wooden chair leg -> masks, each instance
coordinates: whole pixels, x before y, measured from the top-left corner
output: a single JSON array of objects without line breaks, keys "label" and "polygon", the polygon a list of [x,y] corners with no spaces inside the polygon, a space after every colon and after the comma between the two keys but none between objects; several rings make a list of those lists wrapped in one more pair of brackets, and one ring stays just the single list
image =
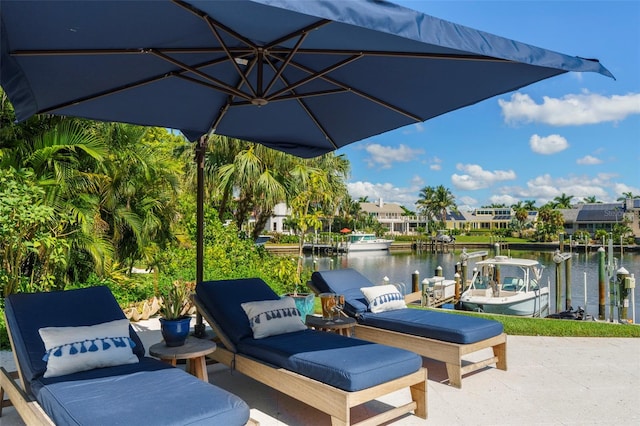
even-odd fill
[{"label": "wooden chair leg", "polygon": [[428,415],[428,402],[427,393],[426,376],[425,381],[414,385],[410,387],[411,396],[413,401],[417,404],[414,412],[416,416],[421,417],[419,418],[427,419]]},{"label": "wooden chair leg", "polygon": [[456,364],[446,363],[446,367],[450,385],[460,389],[462,386],[462,368],[460,364]]},{"label": "wooden chair leg", "polygon": [[497,368],[506,371],[507,369],[507,348],[506,343],[507,342],[494,346],[493,349],[494,356],[498,358],[496,365]]}]

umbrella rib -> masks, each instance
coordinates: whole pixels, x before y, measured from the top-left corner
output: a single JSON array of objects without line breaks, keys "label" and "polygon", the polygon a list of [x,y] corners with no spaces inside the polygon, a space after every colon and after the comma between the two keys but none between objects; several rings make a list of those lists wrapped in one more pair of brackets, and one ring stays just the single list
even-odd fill
[{"label": "umbrella rib", "polygon": [[[232,95],[228,96],[226,104],[221,108],[217,117],[212,122],[210,128],[214,131],[222,120],[232,105],[233,97]],[[256,64],[256,58],[254,58],[248,67],[247,72],[249,74]],[[243,82],[242,79],[236,86],[237,90],[242,86]]]},{"label": "umbrella rib", "polygon": [[215,24],[216,27],[220,28],[227,33],[251,48],[255,51],[256,46],[251,40],[245,37],[211,17],[204,12],[185,2],[180,0],[172,0],[174,4],[186,10],[200,18],[206,20],[211,20],[211,22]]},{"label": "umbrella rib", "polygon": [[[295,98],[296,100],[309,117],[323,134],[326,140],[332,145],[333,149],[338,149],[339,147],[324,127],[317,118],[307,106],[303,100],[299,98]],[[285,84],[285,85],[290,86],[290,84],[285,77],[286,76],[281,75],[280,78]],[[267,62],[275,72],[276,68],[273,63],[269,60]],[[290,89],[293,95],[296,95],[295,89]]]},{"label": "umbrella rib", "polygon": [[57,110],[81,103],[117,93],[141,86],[147,85],[171,76],[170,74],[164,74],[160,76],[155,76],[151,78],[110,89],[92,95],[74,99],[42,110],[39,110],[38,113],[43,114],[47,114]]},{"label": "umbrella rib", "polygon": [[[378,104],[386,108],[396,112],[418,122],[426,121],[424,119],[418,116],[392,104],[368,94],[362,91],[325,75],[318,77],[332,84],[350,91],[351,92],[370,101]],[[304,71],[311,74],[317,73],[316,71],[294,61],[291,61],[291,65]]]},{"label": "umbrella rib", "polygon": [[[269,99],[269,103],[274,102],[306,98],[320,96],[336,94],[348,92],[350,90],[343,88],[334,89],[312,92],[301,94],[284,95],[273,99]],[[238,106],[253,105],[252,101],[239,101],[235,102],[232,102],[232,106]]]},{"label": "umbrella rib", "polygon": [[[128,54],[147,54],[151,48],[122,48],[120,49],[72,49],[32,50],[15,50],[10,53],[11,56],[69,56],[92,55],[111,55],[115,54],[119,55]],[[194,47],[192,48],[187,47],[183,48],[157,48],[166,53],[222,53],[225,51],[221,48],[215,47],[210,48],[200,47]],[[254,52],[254,49],[238,47],[228,49],[233,53],[237,53],[245,55]]]},{"label": "umbrella rib", "polygon": [[251,91],[254,97],[258,96],[256,91],[247,79],[245,75],[240,68],[238,64],[235,60],[230,51],[224,42],[218,31],[217,27],[216,27],[219,23],[211,18],[207,14],[202,18],[204,19],[220,45],[229,59],[231,63],[246,85]]},{"label": "umbrella rib", "polygon": [[[299,36],[305,34],[307,34],[311,31],[315,30],[333,22],[333,21],[325,19],[316,22],[282,37],[273,41],[263,47],[267,50],[271,50],[276,46],[281,44],[291,39]],[[286,51],[291,50],[289,49],[285,49]]]},{"label": "umbrella rib", "polygon": [[[361,55],[357,55],[343,60],[331,66],[319,71],[315,71],[307,77],[276,92],[267,98],[269,101],[279,96],[283,93],[294,89],[316,79],[321,78],[327,74],[339,68],[357,60],[363,57]],[[283,60],[280,57],[274,56],[277,60]],[[288,63],[294,64],[291,57]],[[342,84],[341,87],[345,87]]]},{"label": "umbrella rib", "polygon": [[272,87],[279,78],[295,55],[304,41],[309,33],[305,32],[300,35],[300,36],[294,47],[288,52],[285,60],[277,70],[276,74],[273,77],[267,86],[264,91],[265,94],[269,92]]},{"label": "umbrella rib", "polygon": [[[156,49],[150,49],[149,52],[158,57],[181,68],[182,69],[193,73],[215,84],[241,98],[250,99],[250,96],[243,92],[203,72],[178,60],[174,59],[169,56],[164,54]],[[198,80],[193,79],[194,82]],[[186,77],[185,75],[180,77]]]},{"label": "umbrella rib", "polygon": [[[225,86],[221,86],[213,84],[209,82],[201,80],[188,76],[184,75],[181,73],[173,73],[172,76],[188,81],[192,83],[199,84],[214,90],[217,90],[226,94],[230,96],[237,96],[237,90],[231,90]],[[244,99],[252,99],[245,95],[240,97]]]},{"label": "umbrella rib", "polygon": [[[378,57],[396,57],[422,59],[447,60],[479,61],[484,62],[516,62],[511,60],[495,57],[483,55],[460,54],[446,53],[432,53],[410,52],[379,51],[365,50],[351,50],[329,49],[299,49],[298,53],[303,54],[334,55],[350,55],[361,54],[365,56]],[[283,48],[272,48],[269,53],[278,54],[286,54],[289,49]]]}]

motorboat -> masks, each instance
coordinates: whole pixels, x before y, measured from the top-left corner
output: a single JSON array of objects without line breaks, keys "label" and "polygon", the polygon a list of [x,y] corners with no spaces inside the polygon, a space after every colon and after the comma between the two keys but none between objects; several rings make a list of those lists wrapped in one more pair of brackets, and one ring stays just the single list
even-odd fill
[{"label": "motorboat", "polygon": [[269,235],[259,235],[254,242],[256,246],[263,246],[273,238]]},{"label": "motorboat", "polygon": [[459,305],[465,310],[508,315],[531,317],[541,317],[548,314],[550,297],[549,286],[542,286],[541,279],[544,266],[536,260],[508,257],[504,255],[475,262],[474,274],[469,287],[461,295]]},{"label": "motorboat", "polygon": [[394,240],[380,238],[372,233],[357,233],[355,232],[348,235],[345,243],[345,248],[347,252],[370,251],[388,250]]}]

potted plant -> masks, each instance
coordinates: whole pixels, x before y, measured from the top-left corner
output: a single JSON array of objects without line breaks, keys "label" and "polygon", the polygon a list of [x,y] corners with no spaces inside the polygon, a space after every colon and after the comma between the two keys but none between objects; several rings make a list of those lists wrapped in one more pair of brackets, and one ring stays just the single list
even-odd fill
[{"label": "potted plant", "polygon": [[170,286],[168,290],[163,296],[162,304],[160,308],[160,322],[162,335],[167,346],[173,347],[183,345],[185,342],[190,330],[190,324],[191,318],[188,314],[190,305],[189,292],[183,282],[176,281]]},{"label": "potted plant", "polygon": [[301,315],[302,320],[304,321],[306,317],[314,312],[314,306],[315,296],[313,293],[299,292],[300,277],[297,272],[295,265],[291,260],[283,258],[278,265],[276,272],[278,277],[285,285],[285,293],[280,296],[293,298],[297,308]]}]

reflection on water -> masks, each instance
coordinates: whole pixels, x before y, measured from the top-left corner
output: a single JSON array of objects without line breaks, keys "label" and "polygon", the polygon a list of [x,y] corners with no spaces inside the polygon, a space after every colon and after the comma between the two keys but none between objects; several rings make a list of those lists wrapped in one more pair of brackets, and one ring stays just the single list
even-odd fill
[{"label": "reflection on water", "polygon": [[[441,267],[445,278],[454,279],[456,263],[460,262],[460,253],[398,252],[381,251],[351,253],[338,256],[305,257],[305,265],[312,269],[314,260],[320,270],[350,267],[359,271],[375,284],[382,284],[385,276],[393,282],[404,282],[410,289],[413,272],[418,272],[420,281],[433,276],[437,267]],[[586,312],[597,317],[598,311],[598,253],[594,251],[589,253],[573,253],[571,260],[571,283],[572,303],[574,307],[585,306],[585,286],[586,288]],[[508,254],[513,257],[537,259],[545,266],[541,283],[550,286],[552,311],[555,307],[556,265],[553,261],[553,251],[541,252],[511,250]],[[616,270],[623,267],[630,273],[635,275],[636,280],[640,280],[640,253],[625,253],[620,260],[620,253],[614,253],[617,263]],[[565,307],[565,269],[561,266],[562,306]],[[640,322],[640,293],[636,292],[635,304],[636,312],[636,322]],[[608,287],[605,287],[606,295],[606,314],[608,319],[610,314]],[[468,279],[470,279],[474,260],[470,260],[468,268]],[[633,314],[630,295],[629,318]]]}]

